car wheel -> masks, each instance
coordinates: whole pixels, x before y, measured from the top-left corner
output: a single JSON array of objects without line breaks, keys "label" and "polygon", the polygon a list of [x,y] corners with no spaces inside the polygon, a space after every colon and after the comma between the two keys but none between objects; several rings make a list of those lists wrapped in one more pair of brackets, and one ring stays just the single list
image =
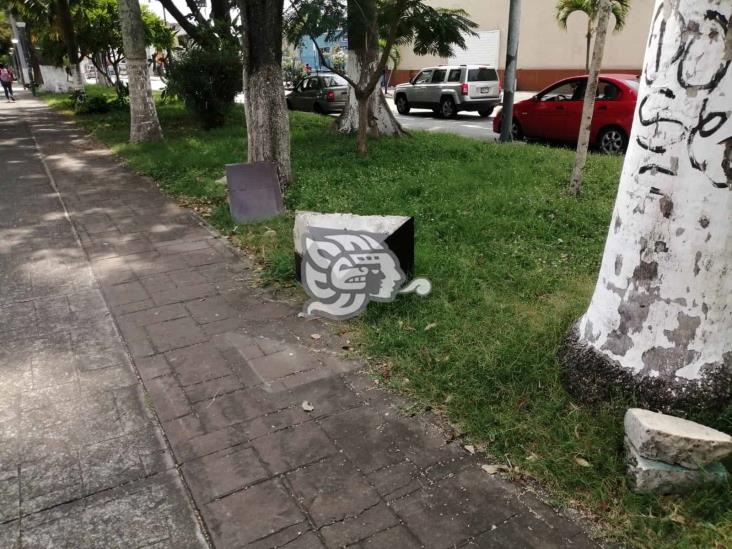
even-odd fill
[{"label": "car wheel", "polygon": [[597,143],[600,151],[606,154],[622,154],[625,150],[627,146],[627,139],[625,133],[620,129],[616,127],[610,127],[602,130],[598,136]]},{"label": "car wheel", "polygon": [[287,109],[291,111],[294,110],[291,102],[289,99],[286,101]]},{"label": "car wheel", "polygon": [[512,123],[512,139],[518,141],[523,140],[524,135],[520,124],[515,118]]},{"label": "car wheel", "polygon": [[397,95],[396,101],[396,105],[398,113],[404,115],[408,115],[411,108],[407,99],[405,95]]},{"label": "car wheel", "polygon": [[490,107],[489,109],[479,110],[478,112],[479,116],[485,118],[490,117],[493,112],[494,108]]},{"label": "car wheel", "polygon": [[443,97],[440,101],[440,115],[445,118],[453,118],[457,116],[457,111],[454,100],[450,97]]},{"label": "car wheel", "polygon": [[317,113],[318,114],[325,114],[325,112],[322,107],[318,102],[315,102],[313,106],[313,112]]}]

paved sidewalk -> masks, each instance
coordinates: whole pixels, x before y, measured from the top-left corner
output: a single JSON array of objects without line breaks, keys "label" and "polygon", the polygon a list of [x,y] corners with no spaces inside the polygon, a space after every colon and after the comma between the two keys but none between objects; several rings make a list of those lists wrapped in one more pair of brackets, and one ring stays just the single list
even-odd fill
[{"label": "paved sidewalk", "polygon": [[[379,390],[354,364],[331,352],[343,343],[320,322],[298,318],[295,305],[273,300],[264,290],[251,288],[251,267],[193,215],[163,196],[155,186],[119,165],[108,151],[92,144],[73,123],[28,98],[13,105],[0,105],[0,159],[5,167],[0,185],[0,547],[49,547],[218,547],[293,548],[338,547],[409,548],[594,546],[577,525],[553,512],[528,491],[482,471],[478,459],[447,439],[426,417],[406,417],[399,412],[406,403]],[[35,137],[80,239],[80,247],[39,161],[30,132]],[[314,411],[303,411],[303,400],[312,403]]]}]

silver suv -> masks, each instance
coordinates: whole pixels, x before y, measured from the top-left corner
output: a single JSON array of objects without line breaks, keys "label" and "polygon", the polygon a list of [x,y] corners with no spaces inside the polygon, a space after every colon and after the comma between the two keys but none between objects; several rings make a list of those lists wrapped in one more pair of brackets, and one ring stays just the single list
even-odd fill
[{"label": "silver suv", "polygon": [[438,115],[447,118],[456,116],[459,111],[476,111],[483,117],[490,116],[495,106],[500,103],[501,85],[497,71],[493,68],[480,65],[469,65],[449,66],[441,66],[422,69],[410,82],[395,86],[394,99],[398,112],[404,115],[408,114],[411,108],[424,108],[431,109]]}]

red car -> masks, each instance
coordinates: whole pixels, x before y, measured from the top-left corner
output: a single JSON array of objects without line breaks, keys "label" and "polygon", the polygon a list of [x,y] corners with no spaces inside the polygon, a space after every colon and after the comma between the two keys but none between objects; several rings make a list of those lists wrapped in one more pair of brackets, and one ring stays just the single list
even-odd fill
[{"label": "red car", "polygon": [[[516,103],[514,107],[512,132],[515,139],[532,138],[576,143],[578,136],[587,79],[586,75],[564,79],[552,85],[530,99]],[[602,152],[612,154],[624,153],[628,143],[636,103],[639,82],[635,75],[613,74],[602,74],[600,78],[591,129],[590,144]],[[493,131],[499,134],[503,118],[500,113],[494,118]]]}]

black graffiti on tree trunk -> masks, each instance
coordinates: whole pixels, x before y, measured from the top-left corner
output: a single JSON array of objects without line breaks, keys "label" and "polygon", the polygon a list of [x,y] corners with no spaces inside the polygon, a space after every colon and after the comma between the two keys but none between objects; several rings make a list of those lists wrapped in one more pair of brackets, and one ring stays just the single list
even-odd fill
[{"label": "black graffiti on tree trunk", "polygon": [[[638,173],[661,173],[674,176],[678,174],[679,160],[678,156],[664,157],[676,145],[685,143],[691,167],[700,172],[717,188],[728,188],[732,183],[732,130],[728,124],[730,113],[724,96],[716,107],[710,105],[710,99],[718,99],[721,94],[714,94],[726,77],[732,60],[726,52],[729,17],[713,9],[705,10],[700,20],[682,14],[675,8],[670,18],[663,17],[665,7],[662,2],[655,13],[648,48],[656,54],[650,55],[644,68],[645,83],[651,88],[640,103],[638,111],[639,130],[636,137],[636,144],[646,152]],[[673,78],[689,97],[705,94],[699,116],[693,120],[684,120],[686,114],[677,102],[684,100],[666,85],[653,90],[657,80],[665,76],[667,80]],[[722,50],[719,63],[710,67],[701,64],[721,46]],[[662,60],[667,57],[669,61],[662,67]],[[663,54],[670,50],[669,57]]]}]

